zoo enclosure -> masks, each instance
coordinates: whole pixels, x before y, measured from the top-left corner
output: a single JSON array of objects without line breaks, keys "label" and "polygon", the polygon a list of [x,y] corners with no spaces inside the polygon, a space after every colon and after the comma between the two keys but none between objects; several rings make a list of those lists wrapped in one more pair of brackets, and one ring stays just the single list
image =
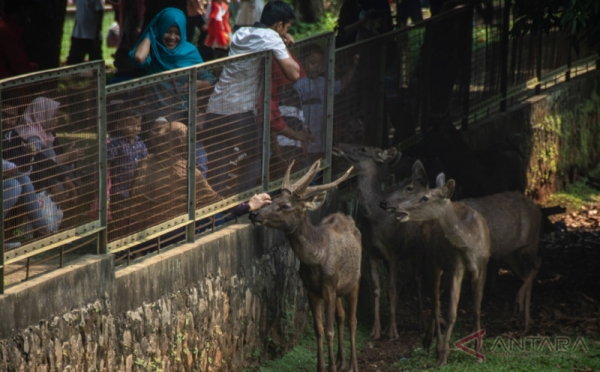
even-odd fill
[{"label": "zoo enclosure", "polygon": [[[60,198],[62,221],[53,235],[38,237],[22,206],[8,211],[1,228],[3,253],[0,263],[0,276],[4,277],[9,264],[27,261],[20,269],[29,270],[30,258],[60,246],[60,267],[67,243],[96,240],[98,253],[115,253],[118,260],[128,260],[137,253],[159,249],[178,239],[193,241],[197,233],[214,229],[219,220],[231,218],[230,209],[258,192],[278,190],[287,165],[295,161],[293,177],[300,177],[314,160],[321,158],[322,179],[326,182],[346,169],[343,161],[332,159],[332,144],[343,142],[380,146],[394,145],[407,146],[422,133],[446,121],[465,128],[471,122],[496,110],[503,110],[518,99],[595,67],[598,56],[587,47],[576,56],[559,31],[515,38],[509,36],[510,7],[495,0],[492,12],[483,17],[472,7],[462,7],[417,24],[334,50],[334,34],[325,34],[299,41],[292,50],[302,64],[317,49],[323,57],[317,95],[303,101],[291,84],[277,72],[270,53],[254,53],[154,75],[105,87],[104,63],[88,63],[0,81],[0,108],[17,108],[19,119],[36,98],[49,98],[60,103],[58,122],[55,128],[57,153],[83,149],[83,155],[70,163],[70,170],[56,166],[32,171],[29,177],[43,180],[68,177],[73,188],[54,190],[56,198]],[[143,179],[148,188],[154,190],[155,209],[148,210],[140,197],[115,197],[119,192],[130,191],[144,178],[137,172],[144,160],[111,153],[111,141],[121,138],[122,124],[132,117],[139,118],[141,126],[139,135],[148,152],[156,161],[157,176]],[[225,68],[235,68],[240,75],[255,76],[254,89],[240,98],[241,104],[252,108],[254,115],[250,124],[235,115],[212,115],[206,111],[218,80],[225,91],[230,81],[222,77]],[[270,123],[281,119],[297,130],[310,128],[320,146],[309,151],[299,143],[279,137],[270,130]],[[161,117],[185,124],[185,141],[176,146],[163,146],[173,139],[152,134],[155,121]],[[205,180],[216,193],[211,200],[195,189],[206,186],[199,179]],[[159,177],[174,165],[179,166],[179,178]],[[342,88],[344,78],[350,76],[355,55],[360,55],[359,63],[349,82]],[[6,115],[1,120],[3,139],[12,129]],[[234,151],[243,150],[233,156],[222,149],[233,146]],[[13,195],[3,187],[3,201]],[[221,108],[234,113],[236,104]],[[271,107],[271,99],[278,103],[279,109]],[[134,176],[121,175],[123,168]],[[108,196],[109,179],[112,190]]]}]

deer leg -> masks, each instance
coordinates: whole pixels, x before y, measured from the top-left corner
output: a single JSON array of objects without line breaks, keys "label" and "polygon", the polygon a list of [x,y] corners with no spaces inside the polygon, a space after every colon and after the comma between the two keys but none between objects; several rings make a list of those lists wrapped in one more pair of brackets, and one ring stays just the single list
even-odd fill
[{"label": "deer leg", "polygon": [[325,311],[325,325],[326,323],[325,330],[326,331],[325,336],[327,341],[328,351],[328,358],[329,372],[336,372],[337,370],[335,360],[334,349],[333,345],[334,341],[334,325],[336,308],[336,304],[337,300],[335,291],[333,289],[324,287],[323,291],[323,295]]},{"label": "deer leg", "polygon": [[336,302],[336,310],[335,314],[337,326],[338,334],[338,352],[336,365],[339,370],[345,370],[346,366],[345,360],[344,337],[344,326],[345,314],[342,299],[338,298]]},{"label": "deer leg", "polygon": [[325,365],[324,361],[322,339],[323,341],[323,334],[322,311],[322,306],[321,299],[309,291],[308,293],[309,297],[309,302],[311,307],[312,315],[313,313],[314,328],[317,340],[318,354],[318,359],[317,372],[325,372]]},{"label": "deer leg", "polygon": [[525,282],[524,286],[527,285],[526,293],[525,291],[524,295],[524,299],[525,303],[524,310],[524,324],[522,334],[529,334],[530,318],[531,294],[534,280],[537,276],[539,269],[541,265],[541,259],[535,253],[527,257],[524,258],[531,263],[533,267],[530,271],[528,276]]},{"label": "deer leg", "polygon": [[379,260],[373,257],[369,257],[371,279],[373,288],[374,310],[374,321],[372,330],[370,334],[370,338],[375,340],[380,339],[381,335],[380,310],[380,288],[378,266],[379,268]]},{"label": "deer leg", "polygon": [[456,268],[451,283],[449,307],[447,323],[448,323],[443,343],[437,343],[437,357],[438,355],[437,368],[446,365],[450,350],[450,341],[453,328],[456,320],[458,303],[460,298],[461,285],[464,274],[464,268]]},{"label": "deer leg", "polygon": [[[472,289],[473,314],[474,318],[473,329],[473,333],[478,332],[481,328],[480,320],[481,310],[481,303],[483,295],[485,283],[486,275],[486,267],[485,265],[476,272],[472,273],[472,281],[471,285]],[[478,351],[482,345],[478,345]]]},{"label": "deer leg", "polygon": [[433,308],[431,320],[430,327],[423,340],[423,345],[424,349],[429,350],[431,345],[434,332],[437,332],[437,340],[438,346],[441,342],[441,334],[439,321],[441,316],[440,311],[440,285],[442,273],[441,269],[438,267],[433,268],[432,283],[432,302]]},{"label": "deer leg", "polygon": [[357,281],[354,289],[350,293],[348,297],[349,324],[351,347],[351,355],[350,372],[359,372],[356,352],[356,344],[355,340],[357,324],[356,311],[358,299],[359,291],[359,281]]},{"label": "deer leg", "polygon": [[397,284],[398,280],[397,265],[397,257],[393,254],[387,265],[389,280],[389,284],[388,297],[390,305],[390,320],[388,332],[388,340],[394,340],[399,338],[397,327],[396,319],[397,297]]}]

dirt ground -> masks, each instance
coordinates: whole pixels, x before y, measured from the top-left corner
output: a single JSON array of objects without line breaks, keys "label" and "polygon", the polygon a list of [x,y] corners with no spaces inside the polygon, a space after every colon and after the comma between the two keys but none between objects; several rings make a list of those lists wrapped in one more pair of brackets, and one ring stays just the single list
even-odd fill
[{"label": "dirt ground", "polygon": [[[577,212],[556,216],[552,218],[559,223],[564,223],[565,230],[543,235],[540,247],[540,255],[543,261],[541,269],[532,291],[532,325],[530,335],[551,336],[585,336],[600,335],[600,204],[589,206]],[[409,358],[412,351],[421,347],[422,333],[417,328],[415,301],[403,306],[401,300],[398,321],[400,339],[392,341],[384,339],[369,342],[360,354],[359,366],[362,372],[379,371],[398,371],[398,367],[392,366],[403,358]],[[495,289],[486,288],[482,306],[482,326],[486,331],[485,339],[500,336],[517,337],[522,317],[514,314],[514,300],[521,283],[506,267],[501,265]],[[468,336],[471,324],[470,305],[470,290],[463,287],[457,324],[454,331],[455,335]],[[412,292],[400,293],[400,298],[413,297]],[[448,302],[442,301],[442,315],[446,312]],[[435,355],[435,341],[430,354]],[[388,323],[384,318],[382,328]],[[425,306],[429,309],[429,301]]]}]

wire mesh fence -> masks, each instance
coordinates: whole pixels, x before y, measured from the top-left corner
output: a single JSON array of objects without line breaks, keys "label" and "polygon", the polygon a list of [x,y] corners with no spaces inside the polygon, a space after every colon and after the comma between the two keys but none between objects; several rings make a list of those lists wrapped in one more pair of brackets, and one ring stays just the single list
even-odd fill
[{"label": "wire mesh fence", "polygon": [[[0,81],[3,167],[3,251],[1,270],[5,263],[59,246],[61,266],[64,248],[57,244],[97,232],[106,225],[109,251],[117,253],[117,260],[126,260],[184,239],[236,219],[238,203],[248,200],[255,193],[275,190],[290,162],[295,161],[292,178],[301,175],[316,159],[324,159],[318,181],[345,172],[347,165],[339,158],[331,159],[331,147],[339,142],[383,147],[407,141],[444,123],[468,123],[474,111],[497,105],[499,97],[505,100],[544,86],[545,81],[561,82],[594,67],[598,54],[582,43],[579,55],[572,51],[567,39],[559,31],[515,37],[509,35],[510,13],[503,0],[495,0],[484,4],[458,8],[412,26],[335,50],[333,34],[320,35],[297,43],[290,51],[302,68],[301,77],[296,83],[287,79],[268,51],[245,55],[120,83],[104,89],[104,64],[94,63],[34,74],[23,78]],[[29,259],[22,266],[29,273]],[[99,234],[98,246],[104,244]]]},{"label": "wire mesh fence", "polygon": [[[282,178],[289,164],[294,160],[295,164],[294,169],[305,169],[311,166],[315,161],[326,157],[327,130],[327,114],[329,85],[333,80],[333,65],[327,62],[334,58],[331,46],[335,42],[332,33],[309,38],[296,43],[289,51],[300,66],[300,79],[294,83],[285,76],[275,59],[272,59],[271,69],[270,138],[271,149],[270,160],[269,179],[273,181]],[[341,82],[336,81],[334,91],[338,93],[341,89]]]},{"label": "wire mesh fence", "polygon": [[0,83],[0,105],[2,109],[3,201],[3,262],[8,263],[41,250],[47,250],[63,239],[73,240],[83,232],[88,232],[101,227],[97,204],[101,182],[99,136],[101,128],[101,98],[104,92],[102,65],[93,63],[71,68],[65,68],[52,72],[5,80]]},{"label": "wire mesh fence", "polygon": [[189,86],[190,74],[196,70],[183,70],[149,78],[144,78],[130,84],[126,83],[108,87],[107,98],[107,155],[109,187],[108,238],[112,250],[118,249],[144,238],[149,234],[147,229],[165,222],[176,220],[170,227],[187,222],[188,172],[187,168],[188,146],[188,126]]}]

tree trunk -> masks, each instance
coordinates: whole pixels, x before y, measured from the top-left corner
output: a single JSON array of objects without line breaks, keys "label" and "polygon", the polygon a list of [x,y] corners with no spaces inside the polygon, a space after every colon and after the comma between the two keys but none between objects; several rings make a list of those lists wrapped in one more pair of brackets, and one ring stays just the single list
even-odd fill
[{"label": "tree trunk", "polygon": [[316,22],[323,16],[324,8],[323,0],[293,0],[293,4],[297,14],[299,21],[305,22],[312,23]]},{"label": "tree trunk", "polygon": [[66,11],[67,0],[47,0],[35,2],[30,8],[30,21],[24,29],[25,47],[30,60],[38,64],[40,70],[54,68],[60,66],[60,57],[64,23]]}]

